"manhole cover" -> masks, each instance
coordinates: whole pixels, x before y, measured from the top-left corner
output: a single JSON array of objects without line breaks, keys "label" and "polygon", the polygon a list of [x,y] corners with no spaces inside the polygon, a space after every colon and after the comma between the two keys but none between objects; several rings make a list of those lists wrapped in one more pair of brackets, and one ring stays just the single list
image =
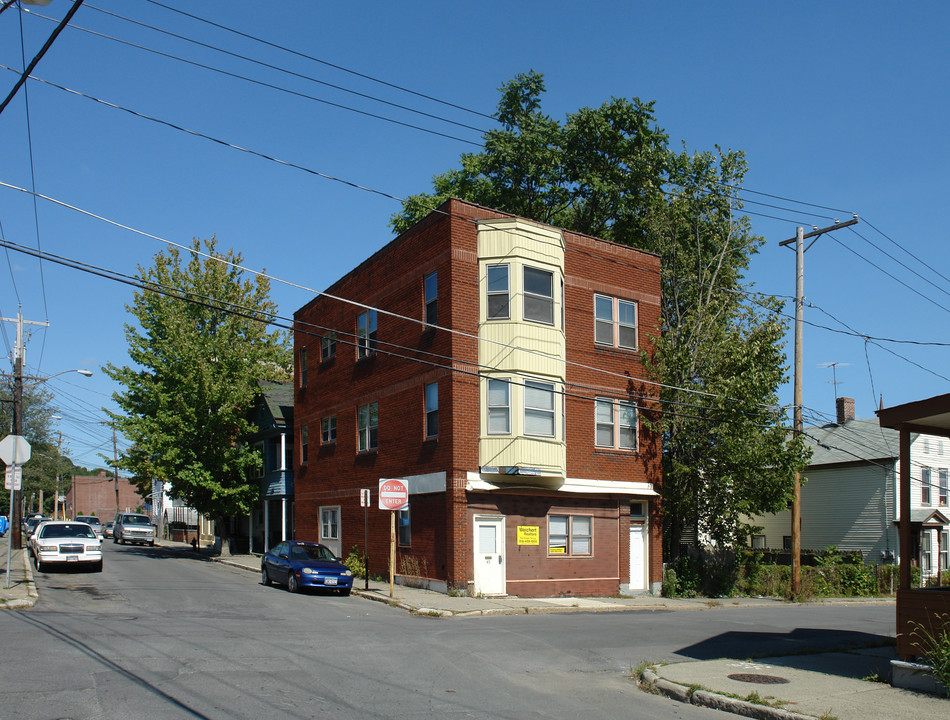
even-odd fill
[{"label": "manhole cover", "polygon": [[790,683],[788,679],[777,676],[751,673],[737,673],[726,676],[730,679],[741,682],[761,684],[783,684]]}]

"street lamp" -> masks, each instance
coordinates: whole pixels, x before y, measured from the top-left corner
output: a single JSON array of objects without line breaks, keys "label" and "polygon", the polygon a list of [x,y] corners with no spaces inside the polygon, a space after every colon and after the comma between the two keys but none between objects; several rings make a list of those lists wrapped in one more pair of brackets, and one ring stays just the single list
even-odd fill
[{"label": "street lamp", "polygon": [[[87,369],[74,369],[62,371],[45,377],[29,376],[23,376],[23,365],[22,353],[17,352],[14,364],[13,434],[21,437],[23,433],[22,402],[23,383],[24,379],[32,381],[31,385],[36,385],[58,376],[74,372],[87,377],[92,377],[92,372]],[[10,549],[22,549],[20,490],[11,489],[10,530]]]}]

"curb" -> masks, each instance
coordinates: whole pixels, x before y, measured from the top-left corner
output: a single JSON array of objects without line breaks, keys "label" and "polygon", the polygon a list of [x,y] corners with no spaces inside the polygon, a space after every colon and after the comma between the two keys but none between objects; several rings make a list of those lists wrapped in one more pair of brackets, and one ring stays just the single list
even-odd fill
[{"label": "curb", "polygon": [[647,668],[640,674],[639,683],[644,691],[657,692],[677,701],[727,712],[759,720],[818,720],[815,716],[792,712],[779,708],[775,708],[729,697],[705,690],[692,688],[661,678],[652,668]]}]

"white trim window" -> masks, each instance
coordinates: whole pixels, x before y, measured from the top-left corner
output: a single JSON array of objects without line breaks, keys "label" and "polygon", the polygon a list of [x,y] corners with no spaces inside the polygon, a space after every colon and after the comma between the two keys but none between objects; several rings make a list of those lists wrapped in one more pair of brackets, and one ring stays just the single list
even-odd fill
[{"label": "white trim window", "polygon": [[437,325],[438,320],[437,305],[437,290],[438,286],[437,277],[437,272],[433,272],[425,276],[424,281],[424,316],[426,325]]},{"label": "white trim window", "polygon": [[948,506],[948,469],[938,469],[938,504],[941,506]]},{"label": "white trim window", "polygon": [[438,436],[439,423],[438,412],[438,383],[425,384],[424,396],[425,394],[425,437],[428,439],[434,438]]},{"label": "white trim window", "polygon": [[555,437],[555,391],[554,384],[531,380],[525,380],[524,385],[524,435]]},{"label": "white trim window", "polygon": [[358,315],[357,324],[357,358],[363,358],[375,354],[377,346],[377,314],[376,310],[369,310]]},{"label": "white trim window", "polygon": [[931,485],[932,481],[931,476],[931,468],[923,468],[921,471],[921,505],[931,505]]},{"label": "white trim window", "polygon": [[637,450],[637,408],[635,404],[607,398],[595,398],[595,446],[623,450]]},{"label": "white trim window", "polygon": [[932,554],[932,532],[929,530],[924,530],[921,534],[921,571],[925,573],[930,573],[933,567]]},{"label": "white trim window", "polygon": [[635,302],[602,295],[594,295],[595,309],[595,343],[625,349],[637,350],[637,307]]},{"label": "white trim window", "polygon": [[950,553],[950,547],[947,546],[950,544],[950,532],[944,530],[939,532],[938,555],[939,553],[938,565],[940,570],[943,571],[947,570],[950,566],[948,566],[948,553]]},{"label": "white trim window", "polygon": [[548,515],[548,554],[554,556],[592,556],[592,517],[577,515]]},{"label": "white trim window", "polygon": [[553,272],[529,266],[523,266],[523,315],[525,320],[550,325],[554,324]]},{"label": "white trim window", "polygon": [[487,433],[494,435],[505,435],[511,433],[510,412],[510,382],[506,379],[489,378],[487,390]]},{"label": "white trim window", "polygon": [[322,418],[321,423],[321,444],[326,445],[335,443],[337,436],[337,419],[335,415]]},{"label": "white trim window", "polygon": [[486,288],[487,292],[486,315],[487,320],[510,319],[510,298],[509,267],[506,263],[496,265],[487,265],[486,270]]},{"label": "white trim window", "polygon": [[359,406],[358,411],[357,423],[358,433],[358,452],[364,452],[376,450],[378,446],[378,403],[374,402],[366,405]]},{"label": "white trim window", "polygon": [[332,507],[322,507],[320,510],[320,542],[340,540],[340,506],[334,506]]}]

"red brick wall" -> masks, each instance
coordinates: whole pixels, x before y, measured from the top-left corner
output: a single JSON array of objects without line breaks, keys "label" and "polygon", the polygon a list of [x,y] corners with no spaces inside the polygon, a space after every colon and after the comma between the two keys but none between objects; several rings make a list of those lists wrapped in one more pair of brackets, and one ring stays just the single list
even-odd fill
[{"label": "red brick wall", "polygon": [[[318,539],[318,510],[321,505],[341,505],[342,554],[363,543],[363,511],[358,507],[360,487],[371,487],[374,507],[370,509],[370,568],[375,575],[388,573],[389,513],[376,509],[378,478],[445,472],[446,493],[411,497],[413,543],[399,553],[425,558],[431,577],[446,580],[451,587],[464,587],[472,574],[472,523],[469,503],[482,501],[465,493],[466,473],[478,470],[479,404],[477,373],[478,272],[475,224],[466,218],[500,218],[506,215],[454,200],[442,207],[448,214],[434,213],[379,251],[331,287],[326,294],[374,306],[406,318],[423,318],[423,277],[438,271],[438,322],[463,334],[425,328],[419,323],[378,313],[378,354],[357,362],[355,345],[356,317],[365,309],[323,295],[295,313],[295,351],[307,346],[308,387],[296,389],[295,527],[297,539]],[[639,453],[595,451],[593,396],[607,392],[637,398],[656,393],[636,381],[643,374],[637,354],[593,347],[593,295],[594,291],[638,301],[639,339],[644,343],[658,325],[659,262],[656,256],[567,232],[566,297],[568,362],[610,370],[612,375],[568,365],[568,394],[584,396],[567,400],[568,475],[572,477],[659,483],[659,442],[641,431]],[[569,579],[557,592],[581,592],[595,584],[602,591],[603,581],[582,578],[609,577],[614,593],[618,582],[627,582],[628,562],[619,560],[628,526],[617,518],[629,514],[625,501],[612,498],[575,502],[592,503],[604,517],[598,521],[598,545],[606,545],[593,561],[554,563],[551,567]],[[373,401],[379,406],[378,452],[356,453],[356,407]],[[439,382],[439,437],[432,442],[424,439],[424,384]],[[320,339],[326,328],[338,331],[336,358],[320,364]],[[320,447],[320,419],[330,414],[337,417],[337,441],[332,446]],[[659,582],[660,552],[659,523],[651,521],[651,560]],[[300,465],[300,428],[309,428],[309,463]],[[508,565],[515,578],[550,562],[538,560],[524,567]],[[510,501],[537,506],[523,517],[533,517],[548,500],[522,498]],[[515,532],[516,518],[508,520],[509,532]],[[622,539],[611,544],[602,535]]]},{"label": "red brick wall", "polygon": [[[72,519],[77,515],[96,515],[103,524],[113,519],[116,513],[116,498],[114,477],[102,474],[96,476],[73,476],[72,487],[66,492],[66,515]],[[126,479],[119,477],[119,511],[134,510],[144,504],[144,499],[137,493],[137,488]]]}]

